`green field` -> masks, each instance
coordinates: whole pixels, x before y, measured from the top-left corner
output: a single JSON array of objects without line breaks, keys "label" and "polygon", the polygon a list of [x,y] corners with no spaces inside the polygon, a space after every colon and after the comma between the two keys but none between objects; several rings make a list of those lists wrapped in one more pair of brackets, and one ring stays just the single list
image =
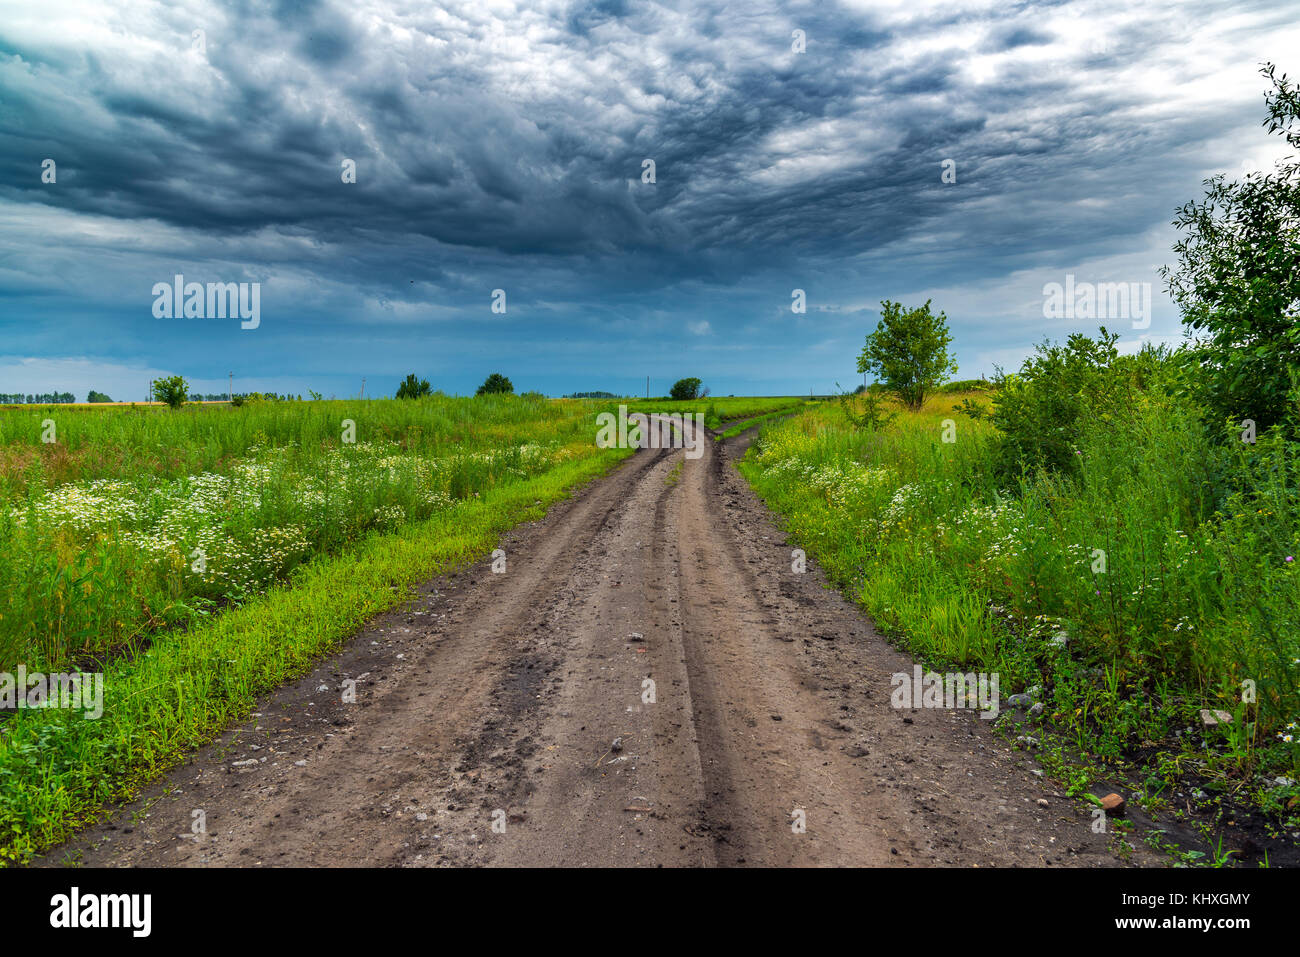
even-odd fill
[{"label": "green field", "polygon": [[[589,410],[582,404],[491,398],[471,399],[432,398],[419,403],[391,401],[257,404],[243,408],[53,409],[4,413],[0,426],[0,546],[6,586],[0,616],[0,672],[22,661],[31,670],[54,671],[134,651],[153,634],[193,623],[257,594],[313,557],[331,553],[368,534],[423,520],[487,491],[547,473],[565,462],[595,454]],[[42,422],[53,422],[55,443],[41,443]]]}]

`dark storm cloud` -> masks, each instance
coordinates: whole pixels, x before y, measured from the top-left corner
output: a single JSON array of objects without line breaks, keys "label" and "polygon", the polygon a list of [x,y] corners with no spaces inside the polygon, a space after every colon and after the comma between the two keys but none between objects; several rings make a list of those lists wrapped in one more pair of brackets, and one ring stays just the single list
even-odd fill
[{"label": "dark storm cloud", "polygon": [[[269,17],[250,6],[238,29],[209,29],[207,58],[179,66],[194,76],[210,70],[212,97],[179,95],[172,83],[122,84],[98,55],[87,54],[80,96],[113,119],[96,131],[79,124],[75,111],[50,116],[34,99],[21,104],[23,128],[40,130],[61,155],[71,188],[41,198],[85,213],[153,218],[191,230],[246,231],[267,227],[309,227],[336,239],[357,232],[421,235],[452,246],[588,255],[629,243],[670,253],[686,237],[712,247],[729,228],[732,243],[766,245],[778,230],[785,243],[839,242],[844,204],[830,196],[860,197],[882,179],[878,168],[813,183],[757,186],[748,181],[770,161],[764,138],[814,119],[839,118],[905,131],[915,118],[908,101],[950,89],[955,65],[939,56],[914,68],[859,63],[854,54],[886,43],[890,34],[864,28],[858,18],[812,14],[804,18],[814,54],[790,56],[786,15],[751,15],[745,42],[751,55],[733,57],[729,42],[709,42],[708,30],[677,32],[661,47],[670,69],[648,69],[633,60],[619,65],[622,78],[592,85],[600,107],[568,102],[563,88],[513,100],[491,78],[493,55],[468,34],[452,35],[449,45],[481,54],[482,62],[421,54],[408,44],[390,70],[384,64],[392,49],[362,45],[357,14],[318,3],[279,3]],[[589,60],[613,39],[612,29],[594,38],[590,29],[630,15],[628,3],[597,3],[571,7],[567,23],[585,26],[576,37],[528,51],[541,73],[550,47],[574,62]],[[633,93],[662,101],[651,113],[611,129],[601,121]],[[626,180],[637,180],[646,155],[663,171],[655,188],[628,196]],[[361,171],[356,189],[340,189],[337,166],[345,156],[356,160]],[[919,166],[920,157],[905,147],[886,164]],[[271,52],[298,57],[277,71],[263,68]],[[873,89],[878,103],[865,116],[854,98]],[[367,63],[355,71],[334,69],[351,55]],[[444,32],[415,20],[412,28],[442,39]],[[716,26],[723,19],[720,7],[699,20]],[[14,183],[21,152],[7,150]],[[907,208],[913,198],[895,192],[897,209]]]},{"label": "dark storm cloud", "polygon": [[[34,15],[0,27],[0,203],[29,234],[16,241],[17,259],[39,277],[0,272],[0,289],[14,302],[44,288],[70,308],[97,283],[111,289],[125,271],[166,277],[178,262],[209,262],[269,276],[289,275],[321,321],[370,309],[377,322],[424,303],[439,318],[501,285],[524,290],[540,314],[660,317],[682,312],[683,289],[701,309],[728,303],[752,317],[778,312],[795,282],[817,282],[845,317],[880,296],[855,292],[854,281],[887,277],[903,290],[984,281],[1042,267],[1060,268],[1141,245],[1205,173],[1205,145],[1252,123],[1237,100],[1180,94],[1179,84],[1205,76],[1211,65],[1188,45],[1224,22],[1219,53],[1249,74],[1263,33],[1282,36],[1290,24],[1286,10],[1213,3],[1133,10],[1121,3],[659,4],[606,0],[521,8],[509,16],[473,4],[286,2],[87,8],[79,18],[97,29],[59,31]],[[56,282],[54,262],[67,263],[69,241],[79,244],[80,275]],[[57,190],[39,182],[44,157],[58,159]],[[357,184],[339,181],[344,159],[356,161]],[[956,162],[957,184],[940,183],[942,161]],[[656,163],[656,183],[640,182],[645,158]],[[791,51],[793,30],[805,31],[807,52]],[[709,329],[725,333],[729,317],[711,313]],[[206,50],[190,51],[194,29],[204,30]],[[58,225],[60,239],[42,234],[41,216]]]},{"label": "dark storm cloud", "polygon": [[1026,46],[1050,44],[1054,39],[1053,35],[1024,26],[1015,26],[1007,28],[1001,28],[990,32],[989,37],[982,47],[984,52],[1000,52]]}]

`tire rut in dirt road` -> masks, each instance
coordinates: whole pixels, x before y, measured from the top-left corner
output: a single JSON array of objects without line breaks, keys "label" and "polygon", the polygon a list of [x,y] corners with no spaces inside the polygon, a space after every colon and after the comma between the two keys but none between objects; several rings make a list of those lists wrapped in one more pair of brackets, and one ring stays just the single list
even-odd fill
[{"label": "tire rut in dirt road", "polygon": [[[791,570],[790,546],[729,461],[749,440],[744,435],[723,445],[704,438],[701,458],[686,458],[680,450],[641,450],[614,473],[504,538],[507,571],[494,575],[487,560],[425,588],[405,609],[376,618],[341,654],[263,700],[255,718],[227,733],[107,822],[46,859],[56,865],[70,853],[89,865],[865,865],[1112,864],[1107,841],[1069,801],[1032,778],[1027,758],[1008,749],[972,711],[891,709],[889,675],[913,664],[879,637],[854,606],[830,590],[811,562],[805,575]],[[338,687],[347,678],[358,679],[358,704],[342,704]],[[191,837],[193,810],[205,812],[207,834]]]},{"label": "tire rut in dirt road", "polygon": [[760,596],[732,528],[716,514],[722,486],[723,454],[712,449],[702,461],[688,464],[674,523],[679,555],[676,569],[685,600],[683,636],[707,799],[704,817],[718,842],[718,863],[767,865],[886,864],[889,848],[872,817],[867,796],[875,790],[831,744],[841,736],[835,714],[826,712],[816,684],[801,670],[783,640],[790,637],[785,621]]}]

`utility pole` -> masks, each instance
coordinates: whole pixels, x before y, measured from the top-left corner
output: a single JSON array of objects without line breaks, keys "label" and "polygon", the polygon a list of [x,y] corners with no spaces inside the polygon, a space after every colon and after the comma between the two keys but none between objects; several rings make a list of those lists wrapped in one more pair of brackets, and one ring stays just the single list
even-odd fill
[{"label": "utility pole", "polygon": [[650,378],[647,374],[646,381],[646,398],[649,399],[650,395]]},{"label": "utility pole", "polygon": [[364,398],[365,377],[363,377],[361,387],[361,394],[360,398]]},{"label": "utility pole", "polygon": [[229,374],[229,400],[233,405],[233,369]]}]

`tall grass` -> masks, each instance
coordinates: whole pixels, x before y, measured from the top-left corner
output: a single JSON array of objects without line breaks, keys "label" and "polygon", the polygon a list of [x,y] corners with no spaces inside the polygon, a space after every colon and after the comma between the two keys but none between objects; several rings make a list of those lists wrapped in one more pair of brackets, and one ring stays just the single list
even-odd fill
[{"label": "tall grass", "polygon": [[[583,420],[598,404],[580,401],[552,401],[495,395],[470,399],[437,395],[420,400],[352,400],[305,402],[255,402],[241,407],[188,405],[177,411],[154,406],[72,407],[11,407],[0,411],[0,481],[8,481],[10,493],[38,483],[48,487],[71,481],[96,479],[177,478],[205,471],[223,472],[250,448],[296,446],[303,449],[340,444],[345,420],[356,422],[356,442],[379,444],[395,442],[408,452],[435,453],[453,445],[479,450],[511,441],[543,442],[595,433]],[[57,443],[42,443],[46,420],[53,422]]]},{"label": "tall grass", "polygon": [[[1297,750],[1287,738],[1300,715],[1300,453],[1281,439],[1262,439],[1257,446],[1216,442],[1193,413],[1173,400],[1151,394],[1118,418],[1090,423],[1082,434],[1077,475],[1040,473],[999,488],[995,430],[953,411],[957,396],[938,396],[920,413],[902,413],[889,428],[875,432],[855,429],[837,406],[811,406],[795,419],[766,427],[742,469],[762,496],[787,519],[791,531],[837,582],[909,648],[936,662],[1002,672],[1004,690],[1039,684],[1052,689],[1055,719],[1095,753],[1112,757],[1191,724],[1202,707],[1225,709],[1250,728],[1260,766],[1297,769]],[[955,443],[943,442],[945,419],[955,426]]]},{"label": "tall grass", "polygon": [[254,596],[314,555],[331,553],[368,534],[423,520],[464,500],[542,473],[562,462],[594,454],[596,403],[529,400],[506,395],[464,399],[435,396],[419,401],[253,403],[242,407],[24,409],[0,415],[0,673],[20,664],[41,672],[95,666],[111,655],[136,651],[160,632],[184,626]]}]

